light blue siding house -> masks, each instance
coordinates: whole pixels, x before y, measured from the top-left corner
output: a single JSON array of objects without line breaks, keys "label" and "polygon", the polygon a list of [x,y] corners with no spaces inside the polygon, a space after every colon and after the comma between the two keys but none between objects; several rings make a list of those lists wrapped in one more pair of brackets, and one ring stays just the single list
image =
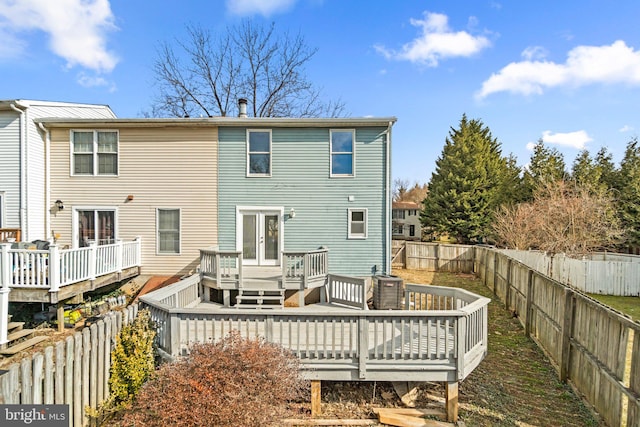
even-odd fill
[{"label": "light blue siding house", "polygon": [[391,130],[396,118],[298,119],[241,118],[221,122],[219,129],[219,248],[223,251],[242,251],[244,266],[279,266],[283,261],[283,252],[307,252],[322,248],[328,249],[328,269],[331,273],[365,277],[390,272],[390,154]]}]

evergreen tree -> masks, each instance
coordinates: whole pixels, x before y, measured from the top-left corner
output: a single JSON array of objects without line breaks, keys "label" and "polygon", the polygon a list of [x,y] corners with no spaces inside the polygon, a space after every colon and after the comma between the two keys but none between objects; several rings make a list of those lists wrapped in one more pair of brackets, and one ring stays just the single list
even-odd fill
[{"label": "evergreen tree", "polygon": [[510,206],[521,202],[525,200],[525,192],[523,186],[522,171],[521,167],[517,165],[517,159],[512,153],[505,159],[503,159],[499,184],[499,189],[497,192],[497,206]]},{"label": "evergreen tree", "polygon": [[537,144],[534,146],[532,155],[530,159],[530,163],[523,176],[525,196],[526,200],[532,200],[535,191],[545,185],[551,183],[566,179],[565,164],[563,156],[557,149],[545,147],[543,140],[538,140]]},{"label": "evergreen tree", "polygon": [[587,149],[583,149],[577,156],[573,163],[571,173],[571,178],[576,184],[582,188],[586,188],[592,191],[598,190],[601,186],[601,179],[600,170],[591,157]]},{"label": "evergreen tree", "polygon": [[627,234],[628,242],[633,245],[640,245],[640,144],[635,137],[627,145],[624,157],[621,162],[620,167],[620,178],[618,187],[619,195],[619,214],[623,225],[627,230]]},{"label": "evergreen tree", "polygon": [[490,130],[479,120],[468,120],[464,114],[457,129],[451,128],[442,152],[436,163],[436,169],[429,182],[428,191],[423,203],[424,209],[421,215],[422,222],[425,227],[439,234],[447,234],[462,243],[479,242],[486,236],[493,213],[500,200],[498,193],[501,181],[505,176],[506,159],[501,156],[500,144],[491,134]]},{"label": "evergreen tree", "polygon": [[608,152],[607,147],[602,147],[596,155],[594,160],[596,168],[599,170],[600,180],[603,187],[609,190],[617,188],[618,177],[619,173],[613,161],[612,154]]}]

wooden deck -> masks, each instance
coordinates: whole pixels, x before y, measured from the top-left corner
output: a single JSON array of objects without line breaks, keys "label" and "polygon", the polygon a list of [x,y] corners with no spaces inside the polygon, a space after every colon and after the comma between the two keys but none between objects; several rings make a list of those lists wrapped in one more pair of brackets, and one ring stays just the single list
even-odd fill
[{"label": "wooden deck", "polygon": [[140,301],[151,310],[152,317],[158,326],[158,346],[169,358],[187,355],[193,343],[214,342],[235,329],[248,338],[263,337],[268,341],[280,344],[292,351],[300,360],[303,377],[314,380],[449,381],[463,380],[485,357],[487,346],[487,299],[459,289],[417,285],[406,285],[406,310],[371,310],[351,308],[328,303],[272,310],[236,309],[203,301],[199,292],[199,276],[194,276],[142,297]]}]

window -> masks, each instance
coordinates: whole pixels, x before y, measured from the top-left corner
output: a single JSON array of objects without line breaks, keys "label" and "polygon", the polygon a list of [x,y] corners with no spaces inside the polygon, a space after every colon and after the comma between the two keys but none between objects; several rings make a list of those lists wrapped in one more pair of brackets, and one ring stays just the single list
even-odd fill
[{"label": "window", "polygon": [[116,229],[116,213],[115,209],[83,209],[79,208],[75,210],[77,217],[77,247],[86,247],[95,242],[99,245],[106,245],[115,243],[116,235],[115,233]]},{"label": "window", "polygon": [[355,131],[351,130],[330,130],[330,159],[331,177],[343,177],[354,176],[354,149]]},{"label": "window", "polygon": [[348,224],[348,239],[365,239],[367,236],[367,209],[349,209],[348,212],[349,223]]},{"label": "window", "polygon": [[404,233],[403,225],[401,224],[394,224],[393,227],[393,234],[398,235],[403,235]]},{"label": "window", "polygon": [[393,209],[392,212],[392,218],[395,219],[405,219],[405,211],[401,209]]},{"label": "window", "polygon": [[247,130],[247,176],[271,176],[271,130]]},{"label": "window", "polygon": [[410,225],[409,228],[409,235],[410,237],[414,237],[415,235],[415,225]]},{"label": "window", "polygon": [[72,131],[72,175],[118,175],[118,132],[114,131]]},{"label": "window", "polygon": [[157,209],[157,252],[160,254],[180,254],[180,209]]}]

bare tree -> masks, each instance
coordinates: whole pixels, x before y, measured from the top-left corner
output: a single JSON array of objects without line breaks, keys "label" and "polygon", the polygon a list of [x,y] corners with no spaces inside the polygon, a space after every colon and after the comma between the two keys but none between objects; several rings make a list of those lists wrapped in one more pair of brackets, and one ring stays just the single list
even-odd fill
[{"label": "bare tree", "polygon": [[154,68],[159,93],[153,107],[153,114],[183,117],[196,116],[226,116],[237,112],[237,98],[247,98],[249,105],[249,115],[256,117],[335,117],[344,116],[344,103],[340,100],[324,102],[320,90],[306,76],[305,67],[317,51],[307,45],[301,34],[277,33],[274,24],[265,27],[248,20],[217,34],[197,26],[188,27],[187,41],[176,40],[175,46],[166,41],[160,46]]},{"label": "bare tree", "polygon": [[621,242],[624,233],[616,214],[614,200],[606,193],[594,193],[587,187],[575,187],[561,180],[551,184],[544,185],[535,193],[533,201],[505,208],[498,212],[493,223],[493,229],[499,243],[507,247],[519,249],[539,249],[554,253],[562,252],[574,255],[585,254],[594,250],[610,248]]}]

